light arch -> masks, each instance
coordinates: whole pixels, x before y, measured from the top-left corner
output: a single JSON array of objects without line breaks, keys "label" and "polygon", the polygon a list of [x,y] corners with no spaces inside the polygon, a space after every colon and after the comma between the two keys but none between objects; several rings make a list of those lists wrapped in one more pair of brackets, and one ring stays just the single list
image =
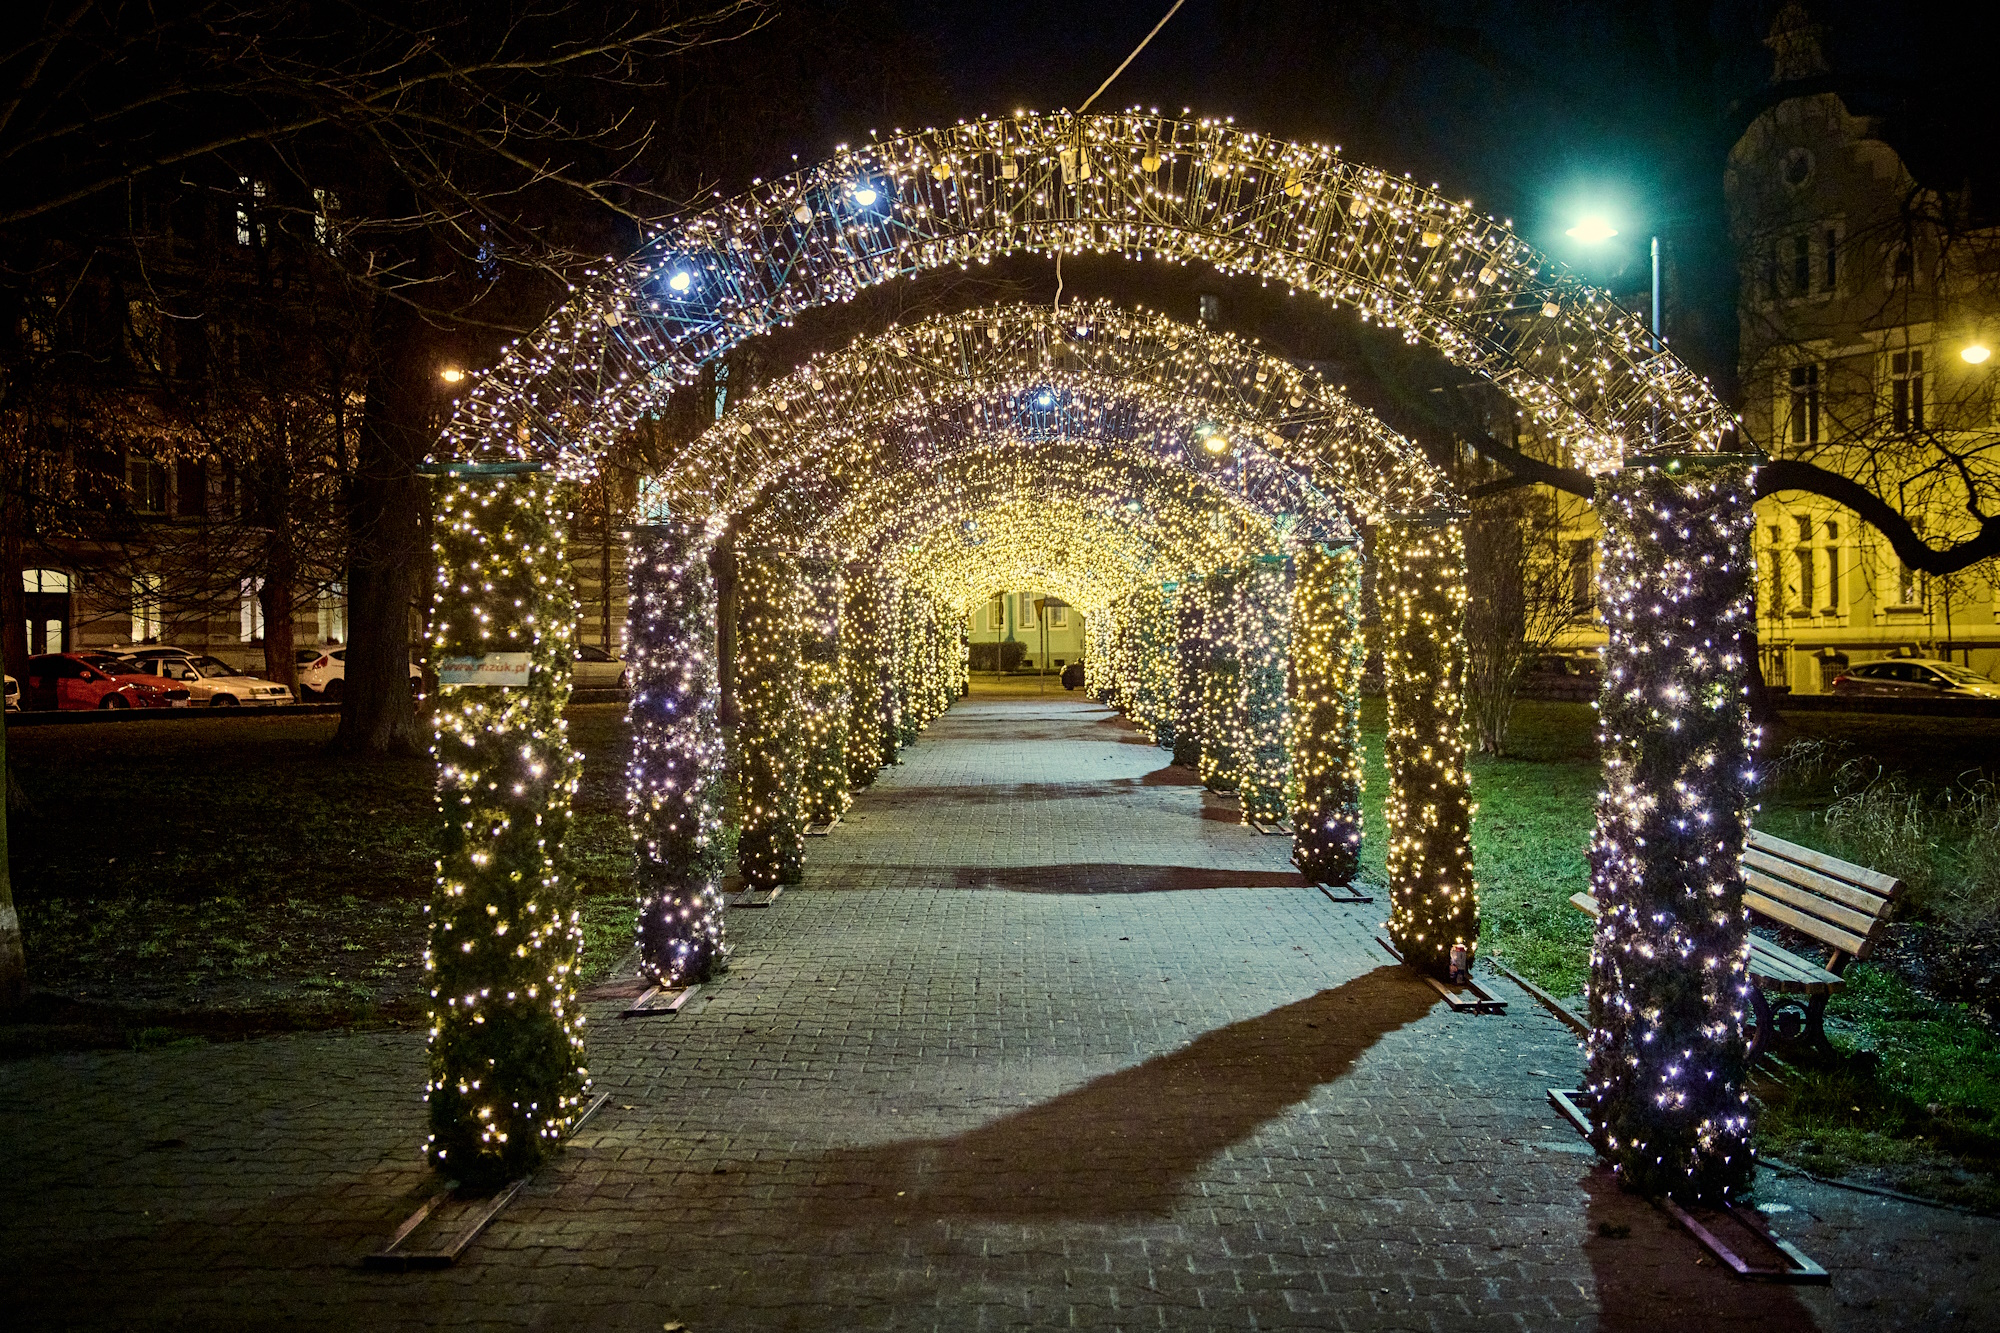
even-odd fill
[{"label": "light arch", "polygon": [[1121,253],[1250,274],[1350,306],[1496,384],[1591,471],[1611,470],[1629,451],[1716,452],[1735,422],[1704,381],[1653,341],[1641,322],[1528,246],[1501,220],[1324,146],[1289,142],[1214,119],[1188,120],[1131,112],[1077,116],[1066,112],[973,120],[838,150],[832,157],[654,231],[632,257],[606,261],[538,333],[513,345],[461,401],[444,439],[452,455],[551,459],[584,470],[661,398],[698,378],[705,363],[745,339],[894,277],[1021,252]]},{"label": "light arch", "polygon": [[[1593,848],[1593,888],[1604,907],[1594,948],[1592,1065],[1600,1141],[1636,1183],[1701,1198],[1724,1194],[1748,1180],[1745,1008],[1748,947],[1737,868],[1747,817],[1748,725],[1742,699],[1750,565],[1743,523],[1754,460],[1725,453],[1735,422],[1710,390],[1627,314],[1529,248],[1503,223],[1322,146],[1291,143],[1218,123],[1132,113],[1086,116],[1058,113],[973,121],[854,148],[653,233],[631,258],[608,261],[538,333],[511,346],[456,405],[436,454],[455,479],[438,545],[464,604],[437,620],[434,653],[490,652],[502,643],[545,667],[574,611],[561,567],[558,479],[585,476],[636,421],[730,346],[893,277],[1020,252],[1121,253],[1250,274],[1349,306],[1494,383],[1599,481],[1606,527],[1605,608],[1610,636],[1605,742],[1608,779]],[[560,737],[560,686],[551,679],[528,706],[452,683],[440,693],[439,738],[529,733],[535,742],[442,769],[440,796],[451,810],[435,917],[470,954],[500,954],[567,937],[560,930],[507,941],[469,906],[514,900],[507,880],[481,860],[484,839],[531,824],[560,842],[570,756]],[[433,1053],[433,1123],[467,1175],[533,1159],[577,1114],[573,999],[559,958],[530,987],[550,1012],[547,1099],[508,1104],[483,1089],[475,1030],[500,1009],[454,955],[439,953]],[[635,543],[635,558],[687,574],[708,529],[671,532]],[[1449,542],[1400,546],[1412,570],[1449,564]],[[695,708],[705,668],[694,662],[661,667]],[[691,624],[713,611],[680,606]]]}]

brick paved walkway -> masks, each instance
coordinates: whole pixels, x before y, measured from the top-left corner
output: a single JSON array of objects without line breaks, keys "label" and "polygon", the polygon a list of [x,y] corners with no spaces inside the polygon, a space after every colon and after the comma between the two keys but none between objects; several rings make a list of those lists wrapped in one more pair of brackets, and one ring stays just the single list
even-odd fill
[{"label": "brick paved walkway", "polygon": [[1058,695],[962,702],[810,852],[808,881],[769,910],[733,912],[734,967],[675,1019],[619,1020],[617,1002],[592,1006],[594,1077],[612,1100],[453,1271],[382,1276],[357,1265],[423,1194],[417,1035],[328,1035],[38,1060],[0,1068],[0,1123],[10,1167],[0,1185],[0,1271],[13,1326],[38,1328],[739,1330],[1704,1328],[1759,1329],[1996,1328],[1996,1223],[1809,1185],[1769,1184],[1777,1224],[1840,1274],[1830,1292],[1756,1288],[1727,1279],[1647,1206],[1608,1189],[1542,1098],[1546,1086],[1572,1083],[1580,1061],[1570,1032],[1520,995],[1507,1017],[1453,1017],[1370,940],[1382,908],[1333,905],[1289,873],[1284,839],[1258,837],[1105,709]]}]

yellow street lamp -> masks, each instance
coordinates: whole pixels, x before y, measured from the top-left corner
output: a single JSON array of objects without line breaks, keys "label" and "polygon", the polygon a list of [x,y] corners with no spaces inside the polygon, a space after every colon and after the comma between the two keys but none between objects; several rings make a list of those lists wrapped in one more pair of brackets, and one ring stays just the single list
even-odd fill
[{"label": "yellow street lamp", "polygon": [[440,371],[440,379],[449,384],[457,384],[465,378],[465,371],[455,367],[447,367]]},{"label": "yellow street lamp", "polygon": [[1975,341],[1968,344],[1961,350],[1960,355],[1965,362],[1972,365],[1979,365],[1985,363],[1991,355],[1991,349],[1981,342]]}]

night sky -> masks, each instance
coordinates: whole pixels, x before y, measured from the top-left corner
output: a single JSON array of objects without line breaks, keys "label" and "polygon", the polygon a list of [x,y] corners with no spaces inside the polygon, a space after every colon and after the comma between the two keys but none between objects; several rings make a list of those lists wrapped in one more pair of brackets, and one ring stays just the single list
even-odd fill
[{"label": "night sky", "polygon": [[[1769,92],[1770,56],[1761,44],[1776,4],[1501,0],[1491,3],[1307,4],[1292,0],[1190,0],[1097,104],[1104,110],[1136,105],[1225,117],[1275,135],[1342,145],[1353,156],[1473,199],[1483,211],[1514,220],[1523,236],[1629,299],[1643,284],[1648,230],[1666,234],[1670,269],[1669,311],[1682,355],[1723,380],[1733,364],[1734,265],[1722,219],[1721,171],[1727,149]],[[937,94],[960,116],[1079,105],[1163,14],[1172,0],[1041,0],[943,5],[903,2],[901,20],[933,60]],[[1819,2],[1810,11],[1824,25],[1836,84],[1857,108],[1887,114],[1903,136],[1926,137],[1941,170],[1984,177],[1985,133],[1967,132],[1990,121],[1975,43],[1964,40],[1963,7]],[[1591,203],[1608,204],[1625,234],[1600,253],[1581,252],[1561,233]],[[829,125],[844,136],[898,125]]]}]

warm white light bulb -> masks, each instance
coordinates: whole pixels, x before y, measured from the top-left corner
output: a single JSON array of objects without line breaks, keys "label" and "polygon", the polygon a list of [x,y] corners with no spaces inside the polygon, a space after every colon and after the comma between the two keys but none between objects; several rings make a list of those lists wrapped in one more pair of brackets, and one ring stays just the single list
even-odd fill
[{"label": "warm white light bulb", "polygon": [[862,185],[856,187],[853,192],[853,197],[857,204],[865,207],[874,204],[878,197],[877,191],[870,186]]},{"label": "warm white light bulb", "polygon": [[692,275],[684,270],[673,274],[669,281],[669,288],[678,293],[686,293],[692,285]]},{"label": "warm white light bulb", "polygon": [[1991,349],[1982,343],[1976,342],[1969,344],[1961,350],[1960,356],[1966,362],[1973,365],[1977,365],[1985,363],[1991,355]]}]

